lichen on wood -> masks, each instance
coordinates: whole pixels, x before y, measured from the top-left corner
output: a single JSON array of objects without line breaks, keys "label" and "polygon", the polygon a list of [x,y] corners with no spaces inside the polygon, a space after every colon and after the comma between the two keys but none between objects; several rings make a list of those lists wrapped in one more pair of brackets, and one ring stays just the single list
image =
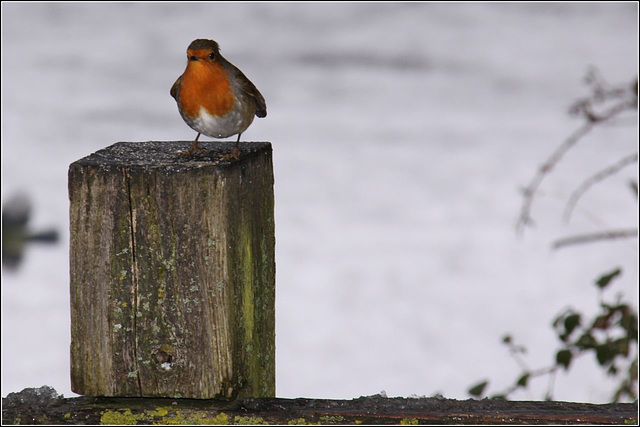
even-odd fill
[{"label": "lichen on wood", "polygon": [[144,143],[118,143],[71,164],[69,171],[69,190],[71,206],[72,389],[77,393],[98,396],[133,396],[191,398],[236,398],[242,396],[266,397],[275,395],[275,248],[273,181],[270,143],[243,143],[240,161],[225,161],[220,157],[227,145],[219,143],[204,143],[205,153],[194,157],[182,155],[186,143],[148,142]]},{"label": "lichen on wood", "polygon": [[232,401],[192,399],[144,398],[99,398],[86,396],[65,399],[48,386],[37,389],[26,389],[18,393],[10,393],[2,402],[2,424],[185,424],[189,425],[206,424],[275,424],[279,425],[338,424],[368,425],[372,424],[401,425],[433,424],[506,425],[523,424],[638,425],[638,403],[596,404],[561,402],[532,402],[491,399],[473,400],[457,400],[440,397],[390,398],[379,395],[361,397],[352,400],[318,399],[248,398]]}]

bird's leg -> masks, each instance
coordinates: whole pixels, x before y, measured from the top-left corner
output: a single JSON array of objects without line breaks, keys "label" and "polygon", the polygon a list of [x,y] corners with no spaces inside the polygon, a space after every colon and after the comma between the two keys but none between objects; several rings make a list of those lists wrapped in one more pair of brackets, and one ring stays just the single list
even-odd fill
[{"label": "bird's leg", "polygon": [[237,140],[230,154],[228,154],[221,156],[222,159],[227,160],[233,159],[238,160],[240,159],[240,151],[238,148],[241,132],[238,136]]},{"label": "bird's leg", "polygon": [[203,148],[198,145],[198,141],[199,137],[202,134],[198,133],[191,147],[188,151],[181,151],[180,154],[185,155],[192,155],[196,152],[200,152],[204,150],[204,148]]},{"label": "bird's leg", "polygon": [[202,134],[198,133],[191,147],[188,152],[188,154],[192,154],[196,151],[201,151],[204,149],[200,147],[199,148],[198,142],[199,136]]},{"label": "bird's leg", "polygon": [[231,153],[231,157],[232,157],[237,160],[239,160],[240,156],[240,152],[238,148],[239,143],[241,135],[241,133],[239,133],[238,136],[236,143]]}]

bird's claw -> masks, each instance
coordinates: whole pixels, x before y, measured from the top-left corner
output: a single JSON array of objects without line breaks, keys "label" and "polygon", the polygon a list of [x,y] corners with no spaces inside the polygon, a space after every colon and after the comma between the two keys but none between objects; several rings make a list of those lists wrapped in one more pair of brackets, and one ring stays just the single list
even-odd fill
[{"label": "bird's claw", "polygon": [[230,159],[239,160],[240,158],[240,154],[241,154],[240,150],[238,150],[235,146],[231,152],[232,153],[222,155],[221,158],[223,160],[232,160]]}]

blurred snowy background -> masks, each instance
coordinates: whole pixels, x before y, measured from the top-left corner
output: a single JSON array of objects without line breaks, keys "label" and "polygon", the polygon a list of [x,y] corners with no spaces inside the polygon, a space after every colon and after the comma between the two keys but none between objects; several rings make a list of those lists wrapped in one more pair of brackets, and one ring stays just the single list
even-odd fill
[{"label": "blurred snowy background", "polygon": [[[493,392],[513,383],[520,370],[500,341],[507,332],[529,348],[526,358],[532,368],[552,364],[557,340],[549,324],[554,316],[569,305],[593,314],[598,308],[593,282],[601,274],[621,265],[624,275],[609,292],[637,301],[637,245],[635,239],[552,250],[552,240],[569,234],[635,226],[638,208],[626,182],[637,175],[637,164],[595,188],[582,199],[569,226],[560,218],[569,195],[585,178],[635,150],[636,121],[593,131],[569,154],[543,184],[532,214],[538,225],[519,238],[513,230],[522,199],[519,189],[528,184],[536,169],[581,122],[566,113],[574,100],[589,94],[583,80],[589,66],[596,66],[611,83],[631,82],[638,73],[638,7],[636,3],[454,4],[189,4],[102,4],[2,3],[2,200],[24,191],[33,202],[32,229],[58,228],[59,244],[29,246],[19,267],[2,271],[2,394],[47,384],[70,397],[67,168],[71,162],[118,141],[191,140],[196,136],[180,117],[168,90],[186,66],[186,47],[195,38],[217,39],[226,58],[244,71],[267,99],[268,118],[255,120],[242,139],[271,141],[274,147],[277,253],[277,394],[281,397],[351,398],[386,391],[389,396],[431,395],[437,392],[452,398],[467,398],[467,387],[488,378]],[[559,400],[607,402],[615,385],[588,356],[557,377],[554,397]],[[541,379],[513,399],[541,399],[548,383]]]}]

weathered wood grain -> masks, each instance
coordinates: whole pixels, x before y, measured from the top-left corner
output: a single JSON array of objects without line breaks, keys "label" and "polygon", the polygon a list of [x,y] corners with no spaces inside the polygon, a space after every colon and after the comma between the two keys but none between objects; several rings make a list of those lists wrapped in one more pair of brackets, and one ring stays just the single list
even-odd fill
[{"label": "weathered wood grain", "polygon": [[555,425],[559,424],[600,425],[638,425],[638,403],[600,404],[490,400],[456,400],[439,397],[425,398],[388,398],[380,396],[370,396],[349,400],[317,399],[248,398],[236,401],[153,398],[107,398],[85,397],[65,399],[48,386],[38,389],[26,389],[19,393],[10,393],[3,401],[2,424],[250,424],[359,424],[363,425],[374,424],[432,424],[507,425],[524,424]]},{"label": "weathered wood grain", "polygon": [[182,155],[190,143],[166,142],[118,143],[75,162],[69,167],[71,290],[72,320],[71,366],[72,388],[75,393],[97,396],[143,396],[228,399],[243,396],[267,397],[275,395],[275,248],[273,179],[270,143],[242,143],[240,161],[226,161],[220,156],[230,150],[230,143],[201,143],[205,151],[195,156]]}]

